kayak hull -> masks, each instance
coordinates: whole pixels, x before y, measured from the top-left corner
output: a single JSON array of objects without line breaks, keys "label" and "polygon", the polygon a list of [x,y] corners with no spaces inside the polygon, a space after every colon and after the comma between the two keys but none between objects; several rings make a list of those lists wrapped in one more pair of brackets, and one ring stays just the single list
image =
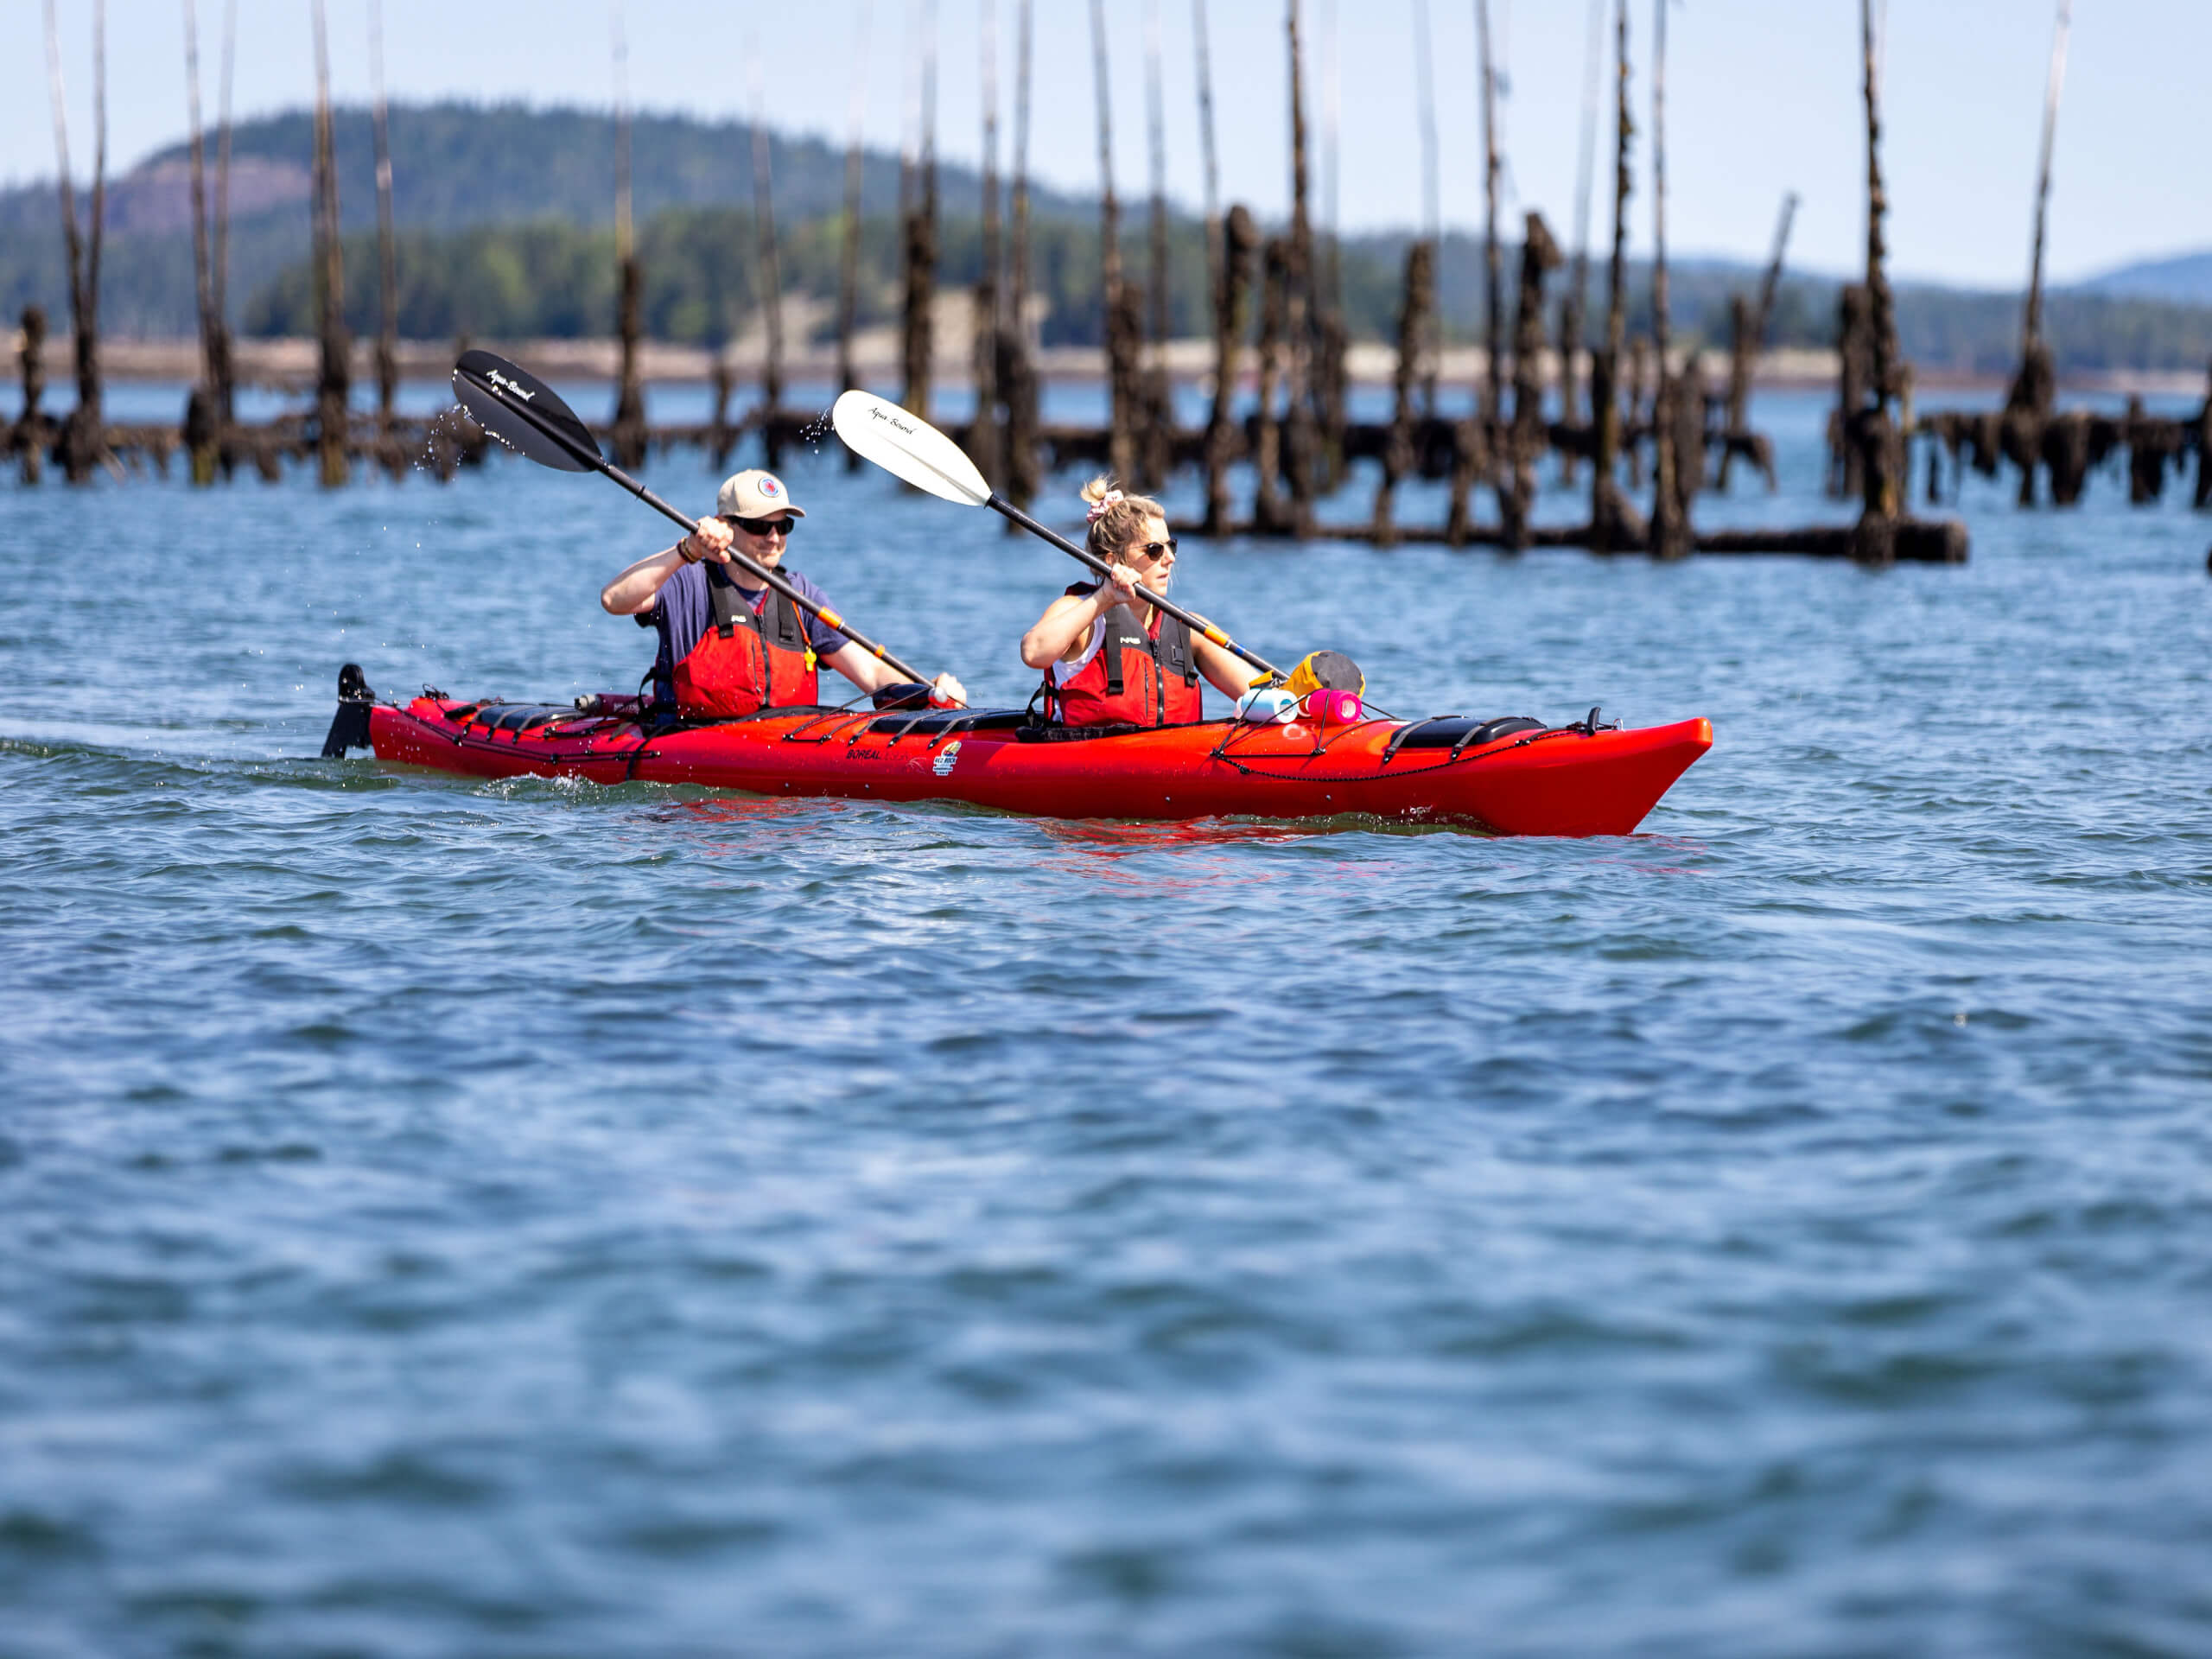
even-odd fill
[{"label": "kayak hull", "polygon": [[1166,820],[1237,816],[1290,819],[1348,815],[1464,823],[1505,835],[1582,836],[1629,834],[1712,741],[1710,722],[1700,718],[1646,729],[1526,729],[1459,747],[1417,746],[1425,724],[1369,720],[1346,725],[1247,725],[1227,721],[1067,741],[1038,741],[1013,715],[914,716],[866,711],[775,712],[743,720],[653,733],[626,719],[550,708],[423,696],[402,707],[379,702],[370,710],[369,740],[378,759],[477,777],[575,777],[608,785],[639,780],[780,797],[827,797],[896,802],[948,800],[1042,817]]}]

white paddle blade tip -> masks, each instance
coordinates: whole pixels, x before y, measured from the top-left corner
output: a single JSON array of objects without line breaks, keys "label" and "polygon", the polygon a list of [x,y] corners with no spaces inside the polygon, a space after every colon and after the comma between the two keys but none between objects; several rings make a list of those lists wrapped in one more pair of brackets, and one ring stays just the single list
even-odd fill
[{"label": "white paddle blade tip", "polygon": [[982,507],[990,499],[991,488],[970,459],[941,431],[889,400],[858,389],[844,391],[833,405],[832,420],[838,435],[850,449],[918,489],[960,505]]}]

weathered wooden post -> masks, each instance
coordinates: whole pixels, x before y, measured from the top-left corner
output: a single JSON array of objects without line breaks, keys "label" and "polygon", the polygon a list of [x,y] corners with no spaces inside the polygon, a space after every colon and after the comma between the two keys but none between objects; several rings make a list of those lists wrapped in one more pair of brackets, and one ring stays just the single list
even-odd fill
[{"label": "weathered wooden post", "polygon": [[1777,486],[1770,444],[1749,429],[1748,404],[1758,356],[1762,353],[1775,302],[1797,199],[1795,191],[1785,194],[1770,253],[1755,305],[1737,295],[1731,301],[1731,359],[1725,406],[1725,428],[1716,486],[1726,493],[1733,462],[1740,452],[1758,467],[1771,493]]},{"label": "weathered wooden post", "polygon": [[392,189],[393,184],[384,73],[381,0],[370,0],[371,64],[373,91],[372,113],[379,278],[379,323],[376,354],[380,439],[388,447],[391,439],[397,380],[396,252]]},{"label": "weathered wooden post", "polygon": [[10,442],[18,459],[22,480],[28,486],[41,482],[46,448],[51,441],[48,422],[40,407],[45,386],[43,350],[48,327],[43,308],[34,303],[23,308],[20,321],[22,338],[19,358],[22,387],[21,410],[10,429]]},{"label": "weathered wooden post", "polygon": [[1259,533],[1279,534],[1288,529],[1291,520],[1282,499],[1283,430],[1277,402],[1285,376],[1286,340],[1291,257],[1287,237],[1268,238],[1262,250],[1256,404],[1253,447],[1255,476],[1251,527]]},{"label": "weathered wooden post", "polygon": [[1146,290],[1145,351],[1137,398],[1141,410],[1137,445],[1139,484],[1148,492],[1164,486],[1173,464],[1174,423],[1172,384],[1166,359],[1171,325],[1166,169],[1159,0],[1146,0],[1145,22],[1149,202],[1149,265]]},{"label": "weathered wooden post", "polygon": [[1311,534],[1318,438],[1313,404],[1312,313],[1314,264],[1308,197],[1307,146],[1303,101],[1300,0],[1287,0],[1287,20],[1292,146],[1292,210],[1284,282],[1283,342],[1286,372],[1286,404],[1281,461],[1288,487],[1289,517],[1284,530],[1300,538]]},{"label": "weathered wooden post", "polygon": [[227,289],[229,225],[229,185],[232,130],[232,112],[236,35],[236,0],[226,0],[222,63],[220,73],[219,127],[211,280],[213,329],[210,368],[220,463],[227,477],[233,464],[234,381],[231,331],[228,325]]},{"label": "weathered wooden post", "polygon": [[[2207,395],[2195,422],[2195,445],[2197,458],[2193,505],[2200,511],[2212,505],[2212,368],[2208,368]],[[30,408],[29,366],[26,370],[26,409]],[[28,311],[26,316],[26,333],[29,336]]]},{"label": "weathered wooden post", "polygon": [[781,468],[782,441],[779,421],[783,401],[783,339],[780,272],[773,200],[771,142],[764,118],[766,99],[761,79],[763,54],[756,48],[751,58],[753,88],[751,150],[759,284],[764,308],[766,346],[761,379],[760,404],[755,417],[762,436],[765,464],[772,472]]},{"label": "weathered wooden post", "polygon": [[[1485,371],[1480,412],[1486,447],[1495,456],[1503,422],[1503,362],[1505,346],[1503,254],[1498,235],[1498,213],[1502,166],[1496,115],[1497,73],[1492,51],[1488,0],[1476,0],[1476,16],[1480,82],[1480,107],[1485,158],[1484,207]],[[1500,494],[1503,512],[1503,482],[1493,479]]]},{"label": "weathered wooden post", "polygon": [[1320,493],[1331,493],[1342,484],[1348,416],[1347,331],[1344,321],[1338,189],[1341,93],[1335,0],[1320,0],[1322,136],[1321,147],[1321,231],[1314,280],[1312,351],[1314,412],[1319,432],[1314,486]]},{"label": "weathered wooden post", "polygon": [[1609,268],[1605,345],[1592,365],[1593,471],[1589,544],[1593,551],[1608,552],[1642,544],[1646,537],[1645,527],[1621,490],[1617,477],[1622,436],[1621,375],[1625,343],[1627,212],[1631,194],[1630,144],[1634,131],[1630,99],[1628,0],[1616,0],[1616,131],[1612,240]]},{"label": "weathered wooden post", "polygon": [[1109,394],[1109,468],[1117,481],[1133,481],[1136,466],[1134,350],[1135,343],[1127,327],[1119,232],[1118,202],[1113,182],[1110,88],[1103,0],[1091,0],[1090,10],[1094,67],[1094,86],[1101,186],[1101,320]]},{"label": "weathered wooden post", "polygon": [[1866,563],[1886,564],[1894,561],[1897,531],[1904,508],[1903,433],[1891,411],[1908,378],[1898,355],[1893,296],[1887,278],[1885,229],[1886,200],[1879,156],[1880,127],[1878,65],[1872,0],[1861,0],[1863,82],[1867,140],[1866,295],[1872,377],[1868,403],[1852,412],[1851,439],[1860,457],[1862,510],[1854,533],[1854,556]]},{"label": "weathered wooden post", "polygon": [[195,293],[200,352],[200,376],[188,394],[182,427],[191,480],[197,486],[212,486],[219,467],[219,423],[214,407],[215,322],[211,275],[194,0],[185,0],[183,10],[188,127]]},{"label": "weathered wooden post", "polygon": [[314,260],[315,296],[320,348],[315,423],[320,480],[326,488],[342,486],[350,479],[350,397],[351,339],[345,315],[345,294],[338,180],[334,153],[334,127],[330,99],[326,9],[321,0],[315,0],[313,18],[316,71],[314,167],[315,207]]},{"label": "weathered wooden post", "polygon": [[98,352],[99,285],[105,221],[105,0],[95,0],[93,13],[95,164],[88,245],[79,225],[68,156],[64,90],[54,0],[46,0],[45,15],[50,86],[59,166],[59,189],[71,294],[77,404],[62,425],[58,446],[66,479],[72,483],[86,483],[98,464],[114,465],[105,442],[101,378]]},{"label": "weathered wooden post", "polygon": [[938,243],[938,185],[935,147],[937,20],[935,0],[921,0],[919,158],[913,171],[912,200],[904,216],[904,256],[905,285],[902,333],[903,407],[926,420],[930,417],[934,350],[933,321]]},{"label": "weathered wooden post", "polygon": [[635,248],[632,184],[631,121],[627,92],[626,41],[620,0],[616,0],[613,14],[613,51],[617,92],[616,125],[616,250],[619,283],[617,327],[620,346],[617,400],[610,437],[617,463],[630,469],[641,466],[645,459],[646,434],[639,357],[641,333],[642,278]]},{"label": "weathered wooden post", "polygon": [[[1583,424],[1580,361],[1585,351],[1585,310],[1589,270],[1589,223],[1594,170],[1596,131],[1604,57],[1605,0],[1591,0],[1586,24],[1585,74],[1578,142],[1574,240],[1567,289],[1560,307],[1557,340],[1562,426],[1572,429]],[[1560,483],[1569,486],[1574,482],[1577,468],[1575,449],[1562,447],[1560,458]]]},{"label": "weathered wooden post", "polygon": [[1414,38],[1417,97],[1416,106],[1422,162],[1423,200],[1423,236],[1432,248],[1432,296],[1427,316],[1427,332],[1420,341],[1421,402],[1421,408],[1423,422],[1434,422],[1437,413],[1437,385],[1440,366],[1440,319],[1433,297],[1433,265],[1441,246],[1440,158],[1433,78],[1433,65],[1427,0],[1414,0]]},{"label": "weathered wooden post", "polygon": [[[872,13],[871,0],[859,0],[849,108],[849,135],[844,167],[836,343],[836,375],[840,391],[858,386],[853,353],[857,308],[863,167],[862,133],[866,110],[867,68]],[[846,470],[857,472],[863,463],[858,451],[845,449]]]},{"label": "weathered wooden post", "polygon": [[1209,274],[1209,291],[1214,329],[1214,366],[1212,398],[1202,448],[1205,506],[1202,529],[1208,535],[1224,534],[1231,520],[1228,473],[1233,440],[1231,418],[1238,378],[1239,347],[1243,330],[1243,298],[1257,234],[1249,213],[1241,207],[1234,208],[1224,224],[1220,209],[1210,49],[1205,0],[1192,0],[1193,23]]},{"label": "weathered wooden post", "polygon": [[1863,283],[1848,283],[1839,290],[1838,302],[1839,402],[1829,430],[1830,465],[1827,493],[1835,499],[1848,499],[1861,494],[1863,476],[1862,456],[1851,437],[1851,420],[1866,402],[1873,376],[1868,292]]},{"label": "weathered wooden post", "polygon": [[[1020,0],[1018,27],[1014,176],[1010,199],[1011,235],[1008,291],[997,377],[1007,410],[1004,449],[1007,465],[1006,494],[1017,505],[1025,506],[1035,499],[1040,482],[1039,390],[1030,349],[1029,315],[1029,189],[1027,167],[1031,105],[1033,22],[1032,0]],[[1007,533],[1018,533],[1018,526],[1007,520]]]},{"label": "weathered wooden post", "polygon": [[1372,505],[1371,532],[1376,546],[1388,546],[1395,543],[1395,492],[1400,480],[1414,470],[1417,460],[1414,445],[1414,399],[1423,346],[1434,302],[1434,246],[1427,239],[1418,239],[1408,250],[1393,380],[1393,417],[1382,459],[1382,476]]},{"label": "weathered wooden post", "polygon": [[1221,226],[1221,252],[1217,262],[1213,296],[1214,329],[1214,389],[1205,441],[1205,531],[1209,535],[1225,534],[1232,520],[1229,468],[1238,441],[1233,416],[1254,256],[1262,241],[1256,224],[1246,207],[1233,206]]},{"label": "weathered wooden post", "polygon": [[978,278],[971,299],[971,371],[974,385],[974,416],[968,436],[969,453],[986,478],[997,478],[1002,471],[998,451],[1001,429],[997,378],[1001,321],[998,299],[1001,258],[1000,184],[998,175],[997,40],[995,0],[979,0],[981,16],[982,130],[981,245]]},{"label": "weathered wooden post", "polygon": [[2024,308],[2021,365],[2009,390],[2000,423],[2000,448],[2022,472],[2018,503],[2024,507],[2034,505],[2036,468],[2056,404],[2056,364],[2044,333],[2044,272],[2045,238],[2056,125],[2063,92],[2072,0],[2059,0],[2050,62],[2039,145],[2037,180],[2031,243],[2030,282]]},{"label": "weathered wooden post", "polygon": [[1541,359],[1544,344],[1543,319],[1544,287],[1548,273],[1560,265],[1562,257],[1540,213],[1530,211],[1526,216],[1517,295],[1514,350],[1514,410],[1498,489],[1501,536],[1505,546],[1518,550],[1529,546],[1529,515],[1536,493],[1535,463],[1547,444]]},{"label": "weathered wooden post", "polygon": [[1666,24],[1669,0],[1654,0],[1655,30],[1652,78],[1654,243],[1652,287],[1654,344],[1659,386],[1654,406],[1655,501],[1651,525],[1651,551],[1661,559],[1680,558],[1692,550],[1688,507],[1689,486],[1676,442],[1681,428],[1678,385],[1670,359],[1670,314],[1665,221],[1666,192],[1664,111]]}]

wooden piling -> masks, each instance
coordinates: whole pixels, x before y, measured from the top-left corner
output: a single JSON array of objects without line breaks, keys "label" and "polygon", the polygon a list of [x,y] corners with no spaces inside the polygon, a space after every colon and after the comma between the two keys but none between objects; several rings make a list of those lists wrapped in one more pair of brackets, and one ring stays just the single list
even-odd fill
[{"label": "wooden piling", "polygon": [[1536,493],[1535,461],[1548,444],[1541,359],[1544,344],[1543,314],[1545,283],[1563,259],[1540,213],[1529,211],[1525,219],[1514,340],[1514,409],[1499,477],[1500,535],[1504,546],[1517,550],[1529,546],[1529,515]]},{"label": "wooden piling", "polygon": [[617,86],[615,135],[616,209],[616,250],[618,263],[618,333],[620,356],[617,400],[609,435],[617,463],[632,470],[643,465],[646,452],[646,433],[639,365],[642,278],[635,247],[632,180],[631,123],[626,70],[626,40],[620,0],[616,0],[613,14],[614,70]]},{"label": "wooden piling", "polygon": [[2044,274],[2047,219],[2056,127],[2063,92],[2072,0],[2058,0],[2039,142],[2037,178],[2031,238],[2030,281],[2024,306],[2021,364],[2007,394],[2000,430],[2000,445],[2022,471],[2018,502],[2024,508],[2034,504],[2036,467],[2056,403],[2056,365],[2044,333]]},{"label": "wooden piling", "polygon": [[1106,355],[1109,403],[1109,468],[1117,481],[1133,480],[1137,463],[1134,340],[1128,328],[1119,232],[1119,210],[1113,179],[1110,83],[1103,0],[1091,0],[1090,13],[1094,70],[1094,89],[1100,175],[1100,232],[1102,329]]},{"label": "wooden piling", "polygon": [[1770,493],[1777,486],[1770,442],[1750,430],[1748,405],[1756,361],[1763,350],[1776,299],[1798,196],[1794,192],[1786,193],[1755,306],[1735,296],[1731,303],[1732,337],[1730,373],[1725,404],[1725,430],[1716,486],[1724,493],[1728,489],[1732,466],[1740,453],[1761,470]]},{"label": "wooden piling", "polygon": [[1867,403],[1848,414],[1848,435],[1860,459],[1861,511],[1857,531],[1858,557],[1867,563],[1886,564],[1894,558],[1894,539],[1904,507],[1903,436],[1891,410],[1906,381],[1897,348],[1893,296],[1887,278],[1885,237],[1886,195],[1881,168],[1878,62],[1872,0],[1861,0],[1861,35],[1867,161],[1866,267],[1866,277],[1867,332],[1872,374]]},{"label": "wooden piling", "polygon": [[1332,493],[1343,482],[1349,416],[1348,334],[1344,315],[1342,251],[1338,228],[1338,149],[1341,109],[1336,0],[1320,0],[1322,137],[1320,166],[1322,202],[1314,281],[1312,336],[1313,398],[1317,429],[1316,488],[1322,494]]},{"label": "wooden piling", "polygon": [[323,0],[315,0],[313,19],[316,80],[313,181],[315,209],[313,262],[314,289],[320,348],[315,416],[319,478],[325,488],[342,486],[350,479],[350,334],[345,320],[345,292],[338,178],[334,154],[334,125],[330,99],[327,15]]},{"label": "wooden piling", "polygon": [[1214,385],[1211,411],[1204,442],[1205,534],[1224,534],[1231,519],[1229,470],[1237,441],[1233,416],[1239,377],[1239,365],[1254,256],[1261,243],[1257,226],[1247,207],[1234,206],[1220,226],[1221,251],[1217,263],[1213,298],[1214,326]]},{"label": "wooden piling", "polygon": [[997,381],[1001,321],[998,297],[1001,258],[1001,231],[998,170],[997,36],[995,0],[979,0],[982,105],[981,240],[978,279],[971,295],[971,369],[976,408],[966,445],[980,472],[995,480],[1002,473],[998,443],[1002,431]]},{"label": "wooden piling", "polygon": [[229,189],[233,125],[232,112],[236,36],[236,0],[226,0],[223,49],[220,78],[216,177],[211,263],[212,346],[209,371],[222,467],[227,476],[232,466],[228,434],[235,417],[233,359],[227,308],[229,223]]},{"label": "wooden piling", "polygon": [[1652,265],[1653,334],[1658,389],[1654,405],[1655,497],[1651,524],[1651,550],[1660,559],[1675,559],[1685,556],[1693,548],[1688,505],[1691,486],[1676,441],[1681,427],[1680,397],[1671,364],[1670,309],[1666,237],[1665,106],[1665,42],[1669,0],[1654,0],[1652,111],[1654,249]]},{"label": "wooden piling", "polygon": [[44,347],[48,327],[43,308],[34,303],[24,306],[20,320],[22,340],[18,353],[22,392],[19,413],[9,431],[9,447],[17,458],[22,483],[34,486],[41,480],[45,454],[53,441],[51,424],[40,407],[45,388]]},{"label": "wooden piling", "polygon": [[1172,323],[1169,287],[1169,237],[1160,0],[1145,0],[1145,29],[1149,200],[1148,269],[1146,288],[1145,346],[1138,388],[1141,415],[1137,441],[1137,482],[1147,493],[1163,487],[1172,467],[1174,428],[1172,387],[1165,361]]},{"label": "wooden piling", "polygon": [[1254,417],[1255,494],[1250,522],[1255,532],[1277,535],[1287,533],[1292,520],[1281,495],[1283,457],[1282,422],[1277,405],[1285,375],[1290,260],[1288,239],[1284,237],[1268,238],[1262,250],[1256,409]]},{"label": "wooden piling", "polygon": [[214,334],[215,323],[211,273],[195,6],[193,0],[184,0],[184,40],[194,284],[200,352],[200,374],[188,397],[183,425],[191,482],[203,487],[213,484],[219,467],[219,428],[213,407]]},{"label": "wooden piling", "polygon": [[[1033,0],[1020,0],[1017,30],[1014,152],[1010,206],[1009,282],[997,367],[999,391],[1006,409],[1003,447],[1008,499],[1026,508],[1035,498],[1040,486],[1039,388],[1032,356],[1028,315],[1030,234],[1028,163],[1033,33]],[[1018,526],[1007,520],[1007,534],[1019,534]]]},{"label": "wooden piling", "polygon": [[[849,108],[849,137],[845,154],[836,335],[836,373],[839,392],[857,386],[853,353],[857,313],[861,200],[864,159],[862,143],[868,78],[867,74],[872,14],[871,0],[859,0]],[[857,472],[863,462],[857,450],[845,449],[846,470]]]},{"label": "wooden piling", "polygon": [[[1423,204],[1423,238],[1436,250],[1441,245],[1440,162],[1428,0],[1414,0],[1414,43],[1415,58],[1416,111],[1422,161]],[[1433,298],[1432,264],[1432,300],[1427,314],[1427,332],[1419,342],[1422,419],[1433,422],[1437,412],[1437,380],[1440,360],[1440,319]]]},{"label": "wooden piling", "polygon": [[397,383],[396,240],[394,228],[393,186],[384,71],[382,0],[369,0],[375,181],[377,198],[379,290],[378,332],[376,353],[380,435],[390,437]]},{"label": "wooden piling", "polygon": [[1617,477],[1622,437],[1620,387],[1625,339],[1627,213],[1632,190],[1630,149],[1634,130],[1630,98],[1628,0],[1616,0],[1616,130],[1612,240],[1609,267],[1605,344],[1592,365],[1593,471],[1588,543],[1593,551],[1609,552],[1643,543],[1646,527],[1621,490]]},{"label": "wooden piling", "polygon": [[[2209,368],[2206,397],[2195,420],[2196,467],[2193,505],[2200,511],[2212,505],[2212,368]],[[27,397],[26,409],[30,406]]]},{"label": "wooden piling", "polygon": [[1287,21],[1292,162],[1292,207],[1284,276],[1283,336],[1286,405],[1282,435],[1282,470],[1287,484],[1288,513],[1284,532],[1300,538],[1311,534],[1319,435],[1313,404],[1312,305],[1314,262],[1311,219],[1308,209],[1308,158],[1303,96],[1300,0],[1287,0]]},{"label": "wooden piling", "polygon": [[1426,238],[1415,240],[1407,250],[1393,382],[1393,417],[1381,459],[1382,476],[1376,494],[1371,516],[1371,534],[1377,547],[1391,546],[1398,537],[1395,519],[1395,493],[1400,480],[1412,472],[1418,462],[1414,443],[1414,402],[1423,348],[1434,302],[1434,245]]},{"label": "wooden piling", "polygon": [[58,184],[71,296],[77,404],[62,424],[57,446],[66,480],[73,483],[88,482],[97,465],[115,466],[105,442],[101,378],[98,355],[99,283],[105,222],[105,0],[93,0],[95,166],[88,238],[79,225],[68,156],[64,86],[54,0],[46,0],[45,16],[50,88],[59,168]]},{"label": "wooden piling", "polygon": [[1502,252],[1497,224],[1502,167],[1496,119],[1496,73],[1491,31],[1489,0],[1475,0],[1480,87],[1479,104],[1484,151],[1484,245],[1486,360],[1481,417],[1494,427],[1503,417],[1503,368],[1505,347]]},{"label": "wooden piling", "polygon": [[756,42],[751,59],[753,87],[751,152],[754,202],[755,240],[766,334],[760,404],[755,418],[761,434],[766,467],[772,472],[781,468],[782,436],[778,416],[783,406],[784,340],[779,261],[773,199],[771,141],[765,118],[766,103],[762,79],[763,54]]},{"label": "wooden piling", "polygon": [[937,49],[936,0],[921,0],[920,97],[918,157],[913,176],[913,198],[905,216],[903,244],[905,283],[902,328],[903,407],[924,419],[930,419],[933,373],[935,276],[938,253],[937,160],[935,141]]},{"label": "wooden piling", "polygon": [[[1586,23],[1585,74],[1578,139],[1574,239],[1567,290],[1560,303],[1556,347],[1560,368],[1560,422],[1569,429],[1584,424],[1579,362],[1586,348],[1584,314],[1589,271],[1589,220],[1592,193],[1596,131],[1604,57],[1605,0],[1591,0]],[[1560,451],[1560,483],[1570,486],[1575,482],[1577,457],[1572,448]]]}]

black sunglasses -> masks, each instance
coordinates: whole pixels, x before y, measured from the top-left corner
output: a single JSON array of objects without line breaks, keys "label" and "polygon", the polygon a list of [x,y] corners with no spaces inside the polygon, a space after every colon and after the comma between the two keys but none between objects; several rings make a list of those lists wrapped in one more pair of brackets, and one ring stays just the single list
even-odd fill
[{"label": "black sunglasses", "polygon": [[798,520],[788,517],[775,518],[751,518],[726,515],[723,521],[753,536],[766,537],[775,531],[782,531],[787,537],[796,525]]},{"label": "black sunglasses", "polygon": [[1140,544],[1132,544],[1128,550],[1132,553],[1141,554],[1149,561],[1155,562],[1164,555],[1175,552],[1178,546],[1177,539],[1172,537],[1161,542],[1149,542]]}]

